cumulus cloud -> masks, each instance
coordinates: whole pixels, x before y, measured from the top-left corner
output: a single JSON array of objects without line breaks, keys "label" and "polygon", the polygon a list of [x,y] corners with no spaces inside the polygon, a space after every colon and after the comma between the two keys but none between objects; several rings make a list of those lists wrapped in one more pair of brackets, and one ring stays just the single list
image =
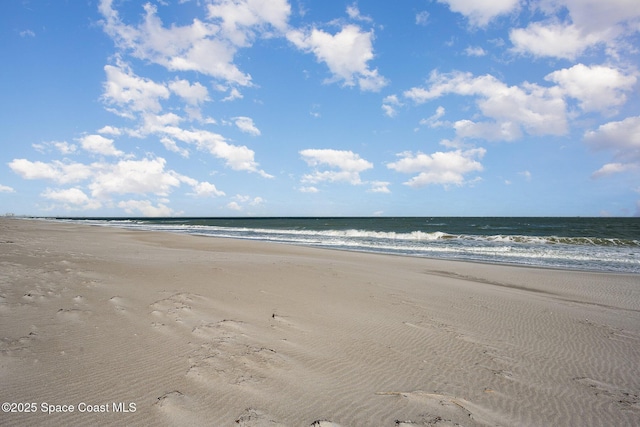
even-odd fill
[{"label": "cumulus cloud", "polygon": [[477,26],[485,26],[495,17],[509,13],[518,8],[520,0],[498,0],[486,1],[464,0],[438,0],[438,2],[447,4],[452,11],[459,13],[467,17],[471,24]]},{"label": "cumulus cloud", "polygon": [[92,135],[87,135],[79,139],[79,143],[80,142],[83,149],[88,152],[98,154],[109,156],[122,156],[124,153],[121,151],[116,149],[113,144],[114,140],[102,136],[100,135],[94,134]]},{"label": "cumulus cloud", "polygon": [[592,148],[598,150],[608,150],[613,152],[615,162],[607,164],[593,174],[593,177],[597,178],[632,170],[640,170],[640,116],[629,117],[621,121],[615,121],[604,124],[598,127],[598,129],[586,132],[584,136],[585,142]]},{"label": "cumulus cloud", "polygon": [[399,99],[397,95],[392,95],[386,96],[383,100],[382,108],[385,114],[389,117],[394,117],[398,114],[396,108],[402,106],[402,104]]},{"label": "cumulus cloud", "polygon": [[249,206],[258,206],[264,203],[264,199],[260,197],[253,197],[246,195],[237,194],[233,197],[233,201],[227,204],[227,208],[234,210],[238,210],[239,211],[244,210],[244,207]]},{"label": "cumulus cloud", "polygon": [[279,33],[286,31],[291,10],[287,0],[217,0],[207,6],[210,19],[221,22],[221,31],[224,36],[237,46],[248,46],[258,33],[270,37],[273,30]]},{"label": "cumulus cloud", "polygon": [[428,118],[420,120],[420,125],[426,125],[433,128],[441,126],[445,123],[439,120],[444,116],[446,111],[443,106],[438,106],[434,114]]},{"label": "cumulus cloud", "polygon": [[[251,84],[251,77],[241,72],[233,62],[238,46],[222,34],[223,30],[219,24],[194,19],[191,25],[165,27],[157,14],[157,8],[149,3],[144,5],[144,21],[137,26],[125,24],[120,18],[118,13],[112,6],[112,0],[102,0],[99,9],[104,17],[103,26],[106,33],[111,36],[119,48],[137,58],[154,62],[172,71],[194,71],[236,84],[245,86]],[[237,2],[240,6],[248,2]]]},{"label": "cumulus cloud", "polygon": [[223,196],[226,194],[222,191],[218,190],[214,184],[207,182],[200,182],[193,187],[194,195],[201,197]]},{"label": "cumulus cloud", "polygon": [[262,177],[271,178],[273,176],[258,168],[258,163],[254,160],[255,155],[254,151],[245,146],[238,146],[229,144],[223,136],[206,130],[188,130],[175,126],[159,126],[152,129],[154,133],[160,134],[167,138],[181,141],[190,144],[194,144],[199,150],[206,151],[214,156],[225,160],[227,166],[235,170],[240,170],[259,173]]},{"label": "cumulus cloud", "polygon": [[586,34],[580,29],[574,25],[561,24],[555,23],[544,24],[540,23],[532,23],[528,27],[510,30],[510,39],[514,46],[513,50],[517,53],[529,53],[535,56],[548,56],[566,59],[574,59],[580,55],[588,48],[600,42],[602,38],[597,34]]},{"label": "cumulus cloud", "polygon": [[297,189],[301,192],[306,193],[316,193],[320,191],[316,188],[317,187],[312,186],[304,186]]},{"label": "cumulus cloud", "polygon": [[191,84],[188,80],[182,79],[176,79],[169,83],[169,89],[176,94],[185,100],[188,104],[196,106],[209,100],[208,92],[207,88],[198,82]]},{"label": "cumulus cloud", "polygon": [[[357,154],[351,151],[328,149],[307,149],[299,152],[305,162],[310,166],[316,169],[312,174],[303,175],[302,182],[313,184],[325,181],[332,182],[346,182],[355,185],[363,183],[360,177],[360,173],[373,167],[372,163],[362,158]],[[328,170],[317,170],[323,166],[328,167]]]},{"label": "cumulus cloud", "polygon": [[69,144],[68,142],[64,141],[53,141],[49,142],[45,142],[31,145],[39,152],[44,153],[48,151],[52,148],[61,153],[62,154],[71,154],[76,152],[77,146],[73,144]]},{"label": "cumulus cloud", "polygon": [[193,192],[188,194],[197,197],[216,197],[223,196],[226,194],[222,191],[218,190],[214,184],[207,182],[199,182],[191,177],[177,175],[177,177],[180,181],[185,183],[191,186]]},{"label": "cumulus cloud", "polygon": [[469,46],[464,51],[467,56],[472,56],[479,57],[484,56],[488,53],[481,47],[477,46]]},{"label": "cumulus cloud", "polygon": [[160,203],[155,207],[150,200],[129,200],[119,202],[117,206],[122,209],[124,209],[126,213],[133,215],[134,214],[140,214],[147,217],[167,217],[176,215],[177,213],[164,204]]},{"label": "cumulus cloud", "polygon": [[161,196],[167,196],[172,189],[180,185],[179,175],[172,171],[164,171],[166,160],[161,158],[153,159],[131,160],[123,160],[113,164],[103,164],[96,168],[92,181],[89,186],[94,197],[105,198],[113,194],[145,194],[149,193]]},{"label": "cumulus cloud", "polygon": [[259,136],[261,133],[259,129],[255,125],[252,119],[248,117],[241,116],[233,118],[237,127],[243,132],[256,136]]},{"label": "cumulus cloud", "polygon": [[356,3],[353,4],[349,6],[348,6],[346,10],[347,14],[351,19],[356,20],[367,22],[373,22],[372,18],[368,16],[362,15]]},{"label": "cumulus cloud", "polygon": [[470,182],[464,178],[467,174],[483,171],[483,166],[478,160],[484,156],[486,150],[482,148],[477,148],[464,151],[460,150],[445,152],[436,152],[432,154],[405,152],[397,154],[400,160],[387,164],[387,168],[406,174],[417,174],[404,184],[415,188],[433,184],[437,184],[446,186],[453,185],[461,186]]},{"label": "cumulus cloud", "polygon": [[100,134],[103,134],[115,136],[119,136],[123,133],[121,129],[108,125],[107,125],[96,131]]},{"label": "cumulus cloud", "polygon": [[167,99],[170,95],[169,89],[163,84],[154,82],[150,79],[140,77],[134,74],[130,67],[122,61],[118,61],[117,65],[106,65],[104,68],[107,79],[104,85],[103,101],[108,105],[116,108],[111,111],[125,117],[133,118],[135,113],[144,112],[159,113],[162,109],[160,102],[161,99]]},{"label": "cumulus cloud", "polygon": [[233,210],[237,211],[241,211],[242,210],[242,206],[237,202],[235,201],[233,201],[227,204],[227,208]]},{"label": "cumulus cloud", "polygon": [[[224,192],[216,188],[215,184],[200,181],[165,168],[166,160],[162,158],[148,158],[140,160],[121,160],[115,163],[97,162],[86,165],[78,163],[64,163],[56,160],[49,163],[33,162],[23,159],[16,159],[9,164],[12,170],[26,179],[41,179],[63,184],[73,183],[77,184],[86,183],[82,186],[90,192],[90,196],[79,186],[66,189],[48,189],[41,195],[45,198],[62,204],[64,209],[96,209],[106,204],[115,202],[118,196],[129,194],[138,195],[152,195],[165,197],[184,183],[192,188],[190,195],[198,197],[210,197],[225,196]],[[134,200],[117,204],[129,213],[136,211],[142,213],[156,216],[160,213],[170,214],[165,205],[155,207],[148,203]]]},{"label": "cumulus cloud", "polygon": [[445,74],[434,72],[430,75],[428,88],[416,87],[404,92],[405,97],[419,104],[450,94],[476,97],[479,111],[491,121],[476,122],[466,119],[455,122],[453,126],[459,137],[511,141],[521,137],[523,131],[531,135],[561,135],[566,133],[568,128],[565,102],[562,96],[562,91],[555,87],[548,88],[526,82],[519,86],[509,86],[490,75],[475,77],[470,73],[456,72]]},{"label": "cumulus cloud", "polygon": [[12,193],[16,191],[12,188],[12,187],[0,184],[0,193]]},{"label": "cumulus cloud", "polygon": [[599,45],[606,46],[608,53],[616,56],[618,51],[624,49],[635,49],[623,41],[623,37],[638,32],[640,21],[640,10],[635,2],[627,0],[613,0],[605,2],[593,0],[548,0],[537,4],[538,10],[546,17],[540,21],[530,23],[526,28],[513,29],[510,33],[510,38],[515,52],[531,54],[535,56],[547,56],[568,59],[574,59],[581,55],[588,49]]},{"label": "cumulus cloud", "polygon": [[103,206],[99,201],[89,198],[79,187],[59,190],[48,189],[41,195],[45,198],[63,204],[65,209],[98,209]]},{"label": "cumulus cloud", "polygon": [[544,79],[557,83],[563,93],[570,97],[577,99],[582,110],[588,112],[594,111],[604,112],[622,105],[626,102],[626,92],[631,92],[638,78],[634,75],[626,74],[615,68],[601,65],[587,66],[580,63],[570,68],[561,69],[548,74]]},{"label": "cumulus cloud", "polygon": [[376,193],[391,193],[389,186],[392,183],[385,181],[371,181],[370,183],[369,181],[370,187],[371,188],[367,191],[369,192]]},{"label": "cumulus cloud", "polygon": [[331,34],[320,29],[316,28],[304,30],[292,30],[287,33],[287,38],[297,47],[303,51],[313,53],[318,61],[326,64],[334,76],[326,82],[342,81],[345,86],[353,86],[357,83],[362,91],[378,91],[387,84],[387,80],[379,74],[377,69],[370,69],[368,62],[374,58],[373,47],[373,31],[363,31],[358,25],[348,24],[335,34]]},{"label": "cumulus cloud", "polygon": [[79,163],[63,162],[56,160],[49,163],[38,161],[33,162],[26,159],[15,159],[9,163],[9,167],[17,174],[26,179],[40,179],[51,180],[61,184],[65,184],[77,182],[85,180],[92,175],[92,170],[91,166]]},{"label": "cumulus cloud", "polygon": [[173,139],[166,137],[160,137],[160,141],[165,148],[169,151],[174,152],[185,158],[188,158],[190,153],[188,149],[183,147],[178,146],[178,145]]}]

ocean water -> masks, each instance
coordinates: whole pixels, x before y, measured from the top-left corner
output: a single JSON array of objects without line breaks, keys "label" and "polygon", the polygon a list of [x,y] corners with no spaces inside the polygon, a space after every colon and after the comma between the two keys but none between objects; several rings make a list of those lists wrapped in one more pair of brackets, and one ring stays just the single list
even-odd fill
[{"label": "ocean water", "polygon": [[640,273],[640,218],[600,218],[530,217],[410,217],[262,218],[55,218],[61,221],[69,221],[142,230],[151,230],[241,239],[257,240],[344,250],[384,253],[399,255],[461,260],[595,271]]}]

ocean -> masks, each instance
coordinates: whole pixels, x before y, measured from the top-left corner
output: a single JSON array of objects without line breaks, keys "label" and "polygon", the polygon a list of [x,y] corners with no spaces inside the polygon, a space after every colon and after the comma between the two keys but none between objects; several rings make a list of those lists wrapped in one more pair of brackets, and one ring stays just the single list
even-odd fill
[{"label": "ocean", "polygon": [[235,217],[231,218],[54,218],[60,221],[68,221],[141,230],[150,230],[230,238],[255,240],[342,250],[370,252],[409,256],[582,270],[628,273],[640,273],[640,218],[525,217],[299,217],[265,217],[253,218]]}]

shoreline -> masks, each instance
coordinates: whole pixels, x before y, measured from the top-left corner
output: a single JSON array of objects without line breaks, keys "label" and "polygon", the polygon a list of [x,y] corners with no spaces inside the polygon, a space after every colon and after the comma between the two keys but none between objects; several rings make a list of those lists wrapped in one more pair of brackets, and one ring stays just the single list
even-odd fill
[{"label": "shoreline", "polygon": [[[640,423],[640,288],[636,274],[570,270],[323,249],[304,246],[153,231],[140,231],[55,222],[0,219],[0,373],[3,402],[37,403],[36,413],[0,413],[2,425],[85,425],[91,421],[103,425],[200,425],[203,419],[216,425],[321,425],[325,426],[418,425],[631,425]],[[74,405],[75,412],[42,412],[43,404]]]},{"label": "shoreline", "polygon": [[[444,261],[485,264],[489,265],[521,267],[537,269],[537,268],[571,272],[577,272],[631,275],[640,275],[640,272],[611,270],[591,268],[547,265],[541,265],[502,261],[492,261],[484,259],[471,259],[410,254],[360,249],[339,248],[328,246],[309,244],[300,244],[293,242],[285,242],[237,237],[218,236],[201,233],[182,232],[159,230],[139,230],[122,226],[105,224],[87,224],[77,223],[81,225],[88,225],[104,227],[112,227],[125,230],[138,231],[164,232],[178,234],[225,239],[240,240],[250,242],[262,242],[275,244],[290,245],[296,247],[305,247],[319,249],[379,255],[417,258],[422,259],[428,259],[436,261]],[[63,223],[72,224],[75,222],[68,222],[64,220],[76,221],[76,219],[70,218],[23,218],[30,220],[39,220],[57,223]]]}]

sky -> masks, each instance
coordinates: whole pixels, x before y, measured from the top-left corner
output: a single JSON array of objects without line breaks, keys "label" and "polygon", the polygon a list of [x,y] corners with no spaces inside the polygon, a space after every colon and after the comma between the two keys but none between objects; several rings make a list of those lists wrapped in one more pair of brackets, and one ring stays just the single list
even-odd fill
[{"label": "sky", "polygon": [[13,0],[0,2],[0,214],[51,216],[640,216],[640,11],[635,0],[491,0],[314,1],[310,0],[67,0]]}]

